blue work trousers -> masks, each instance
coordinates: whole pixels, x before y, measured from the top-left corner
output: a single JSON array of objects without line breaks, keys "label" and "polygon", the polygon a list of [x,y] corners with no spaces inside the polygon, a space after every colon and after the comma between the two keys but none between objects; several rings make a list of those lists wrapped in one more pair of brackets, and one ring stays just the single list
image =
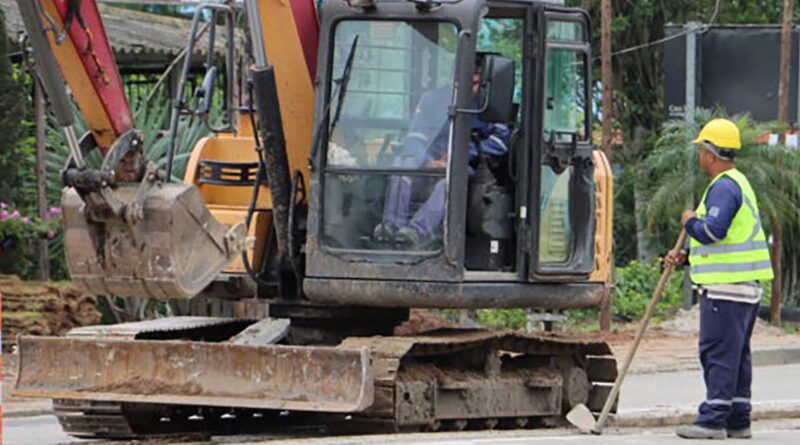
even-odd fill
[{"label": "blue work trousers", "polygon": [[695,424],[711,428],[743,429],[750,426],[752,367],[750,340],[756,318],[759,304],[713,299],[708,299],[704,291],[700,303],[700,325],[699,350],[706,390],[706,400],[700,405]]},{"label": "blue work trousers", "polygon": [[384,209],[384,223],[392,225],[398,228],[408,226],[414,228],[420,235],[431,236],[435,233],[444,219],[446,194],[445,179],[439,180],[435,185],[430,195],[426,200],[414,213],[409,220],[409,212],[412,190],[412,177],[391,177]]}]

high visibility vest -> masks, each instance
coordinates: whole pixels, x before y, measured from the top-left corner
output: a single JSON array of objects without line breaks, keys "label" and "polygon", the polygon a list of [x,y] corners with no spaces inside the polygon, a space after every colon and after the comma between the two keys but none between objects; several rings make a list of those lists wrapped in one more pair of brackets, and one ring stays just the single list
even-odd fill
[{"label": "high visibility vest", "polygon": [[707,214],[705,203],[706,196],[712,185],[725,175],[738,184],[742,195],[742,204],[733,219],[725,238],[716,242],[704,245],[692,238],[690,242],[690,252],[689,259],[691,280],[697,284],[720,284],[773,279],[773,272],[766,237],[762,227],[755,194],[747,178],[738,169],[731,169],[716,176],[711,182],[704,193],[700,204],[696,211],[697,216],[701,218]]}]

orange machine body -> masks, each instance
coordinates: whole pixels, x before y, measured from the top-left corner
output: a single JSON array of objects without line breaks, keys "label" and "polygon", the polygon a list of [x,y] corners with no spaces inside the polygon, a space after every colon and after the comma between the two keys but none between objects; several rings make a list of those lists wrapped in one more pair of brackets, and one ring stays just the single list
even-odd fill
[{"label": "orange machine body", "polygon": [[[315,7],[312,0],[260,0],[258,4],[259,20],[264,47],[270,63],[275,66],[277,83],[290,169],[302,172],[305,183],[308,187],[308,160],[313,130],[313,115],[314,93],[313,86],[319,30]],[[214,217],[221,222],[231,225],[244,221],[252,194],[251,187],[224,186],[200,183],[199,178],[201,160],[233,162],[258,162],[249,115],[246,111],[241,113],[237,133],[221,133],[211,137],[201,139],[196,145],[188,162],[184,182],[196,185]],[[256,240],[248,246],[250,261],[254,264],[261,263],[272,224],[271,201],[268,188],[262,185],[248,236]],[[229,264],[222,272],[226,273],[245,273],[242,260],[238,259]]]}]

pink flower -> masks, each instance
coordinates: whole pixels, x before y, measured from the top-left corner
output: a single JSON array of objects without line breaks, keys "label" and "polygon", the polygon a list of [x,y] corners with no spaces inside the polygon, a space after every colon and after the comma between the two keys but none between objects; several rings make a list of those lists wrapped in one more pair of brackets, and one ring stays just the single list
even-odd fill
[{"label": "pink flower", "polygon": [[30,218],[26,216],[22,218],[22,222],[25,224],[30,224]]},{"label": "pink flower", "polygon": [[9,219],[15,219],[21,216],[18,210],[14,210],[14,211],[10,216],[9,214]]},{"label": "pink flower", "polygon": [[51,207],[49,210],[49,212],[53,215],[61,215],[62,213],[62,209],[59,207]]},{"label": "pink flower", "polygon": [[0,211],[0,220],[6,219],[8,216],[8,211],[4,209]]},{"label": "pink flower", "polygon": [[46,234],[47,238],[50,239],[54,239],[56,235],[55,231],[53,230],[48,230]]},{"label": "pink flower", "polygon": [[8,205],[4,202],[0,201],[0,209],[7,209]]}]

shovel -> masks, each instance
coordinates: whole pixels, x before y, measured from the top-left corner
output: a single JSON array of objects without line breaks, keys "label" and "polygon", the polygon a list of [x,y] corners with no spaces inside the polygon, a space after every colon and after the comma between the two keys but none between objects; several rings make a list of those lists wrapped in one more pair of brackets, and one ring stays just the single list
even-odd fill
[{"label": "shovel", "polygon": [[[654,312],[656,306],[663,292],[665,286],[674,268],[672,265],[665,265],[664,269],[638,328],[634,342],[627,356],[604,405],[600,415],[596,422],[593,415],[585,404],[577,405],[567,413],[566,418],[570,423],[578,428],[581,433],[601,434],[606,424],[611,409],[615,402],[622,384],[645,331]],[[684,244],[687,234],[684,228],[681,232],[673,249],[678,251]]]}]

